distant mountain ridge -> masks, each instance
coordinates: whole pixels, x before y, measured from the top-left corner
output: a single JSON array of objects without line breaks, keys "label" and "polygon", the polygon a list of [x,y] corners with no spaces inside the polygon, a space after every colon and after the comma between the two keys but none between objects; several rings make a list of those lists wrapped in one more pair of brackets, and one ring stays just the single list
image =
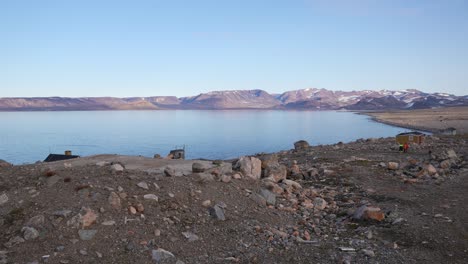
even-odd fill
[{"label": "distant mountain ridge", "polygon": [[262,90],[240,90],[216,91],[200,94],[196,96],[178,98],[174,96],[132,97],[125,98],[107,97],[82,97],[78,98],[60,97],[0,98],[0,111],[64,111],[105,110],[152,110],[175,109],[208,109],[212,110],[233,109],[256,109],[339,110],[376,110],[399,109],[417,109],[459,106],[468,106],[468,96],[459,96],[443,93],[427,93],[412,89],[395,91],[386,90],[374,91],[370,90],[354,91],[333,91],[325,89],[310,88],[285,92],[281,94],[271,94]]}]

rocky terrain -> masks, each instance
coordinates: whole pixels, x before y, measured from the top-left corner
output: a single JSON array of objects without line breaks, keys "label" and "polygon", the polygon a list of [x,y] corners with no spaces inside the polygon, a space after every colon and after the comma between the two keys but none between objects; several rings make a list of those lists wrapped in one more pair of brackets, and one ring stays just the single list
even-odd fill
[{"label": "rocky terrain", "polygon": [[449,108],[443,108],[405,111],[403,110],[398,111],[370,112],[364,113],[372,117],[373,117],[375,121],[412,129],[418,129],[438,133],[442,130],[449,128],[455,128],[458,134],[464,134],[468,133],[468,107],[451,107]]},{"label": "rocky terrain", "polygon": [[0,263],[302,263],[465,263],[468,256],[468,216],[466,191],[468,187],[467,138],[462,136],[452,137],[428,136],[424,144],[411,146],[409,153],[399,153],[394,138],[362,139],[346,144],[311,146],[305,141],[296,142],[293,149],[272,154],[259,154],[230,161],[178,160],[110,155],[101,155],[58,162],[13,166],[4,161],[0,162]]},{"label": "rocky terrain", "polygon": [[56,97],[30,98],[0,98],[0,111],[44,111],[97,110],[149,110],[172,109],[266,109],[317,110],[376,110],[399,109],[424,109],[442,107],[464,106],[468,105],[468,96],[458,96],[442,93],[427,93],[412,89],[408,90],[394,91],[385,90],[377,91],[366,90],[360,91],[333,91],[325,89],[309,88],[305,89],[285,92],[281,94],[271,94],[262,90],[248,90],[216,91],[200,94],[196,96],[178,98],[174,96],[136,97],[125,98],[103,97],[88,97],[78,98]]}]

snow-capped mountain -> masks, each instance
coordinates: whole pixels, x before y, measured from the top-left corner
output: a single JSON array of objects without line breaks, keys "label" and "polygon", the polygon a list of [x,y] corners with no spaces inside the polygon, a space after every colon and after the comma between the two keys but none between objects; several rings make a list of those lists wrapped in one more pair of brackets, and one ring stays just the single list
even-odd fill
[{"label": "snow-capped mountain", "polygon": [[457,96],[445,93],[427,93],[412,89],[395,91],[389,90],[333,91],[321,88],[310,88],[285,92],[281,94],[271,94],[262,90],[248,90],[216,91],[200,94],[196,96],[179,98],[171,96],[136,97],[126,98],[104,97],[88,97],[78,98],[56,97],[14,98],[0,98],[0,111],[28,111],[61,110],[111,110],[134,109],[256,109],[293,109],[316,110],[337,110],[341,109],[354,110],[416,109],[457,106],[468,106],[468,96]]}]

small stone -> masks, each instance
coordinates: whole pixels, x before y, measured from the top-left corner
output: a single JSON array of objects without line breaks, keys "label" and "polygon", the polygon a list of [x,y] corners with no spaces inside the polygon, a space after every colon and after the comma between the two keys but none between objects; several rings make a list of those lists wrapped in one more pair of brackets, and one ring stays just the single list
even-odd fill
[{"label": "small stone", "polygon": [[110,163],[106,161],[101,161],[99,162],[98,162],[94,165],[101,167],[109,165]]},{"label": "small stone", "polygon": [[225,183],[229,183],[231,181],[232,177],[228,175],[222,175],[221,177],[221,181]]},{"label": "small stone", "polygon": [[355,252],[356,250],[356,249],[349,247],[339,247],[340,250],[344,252]]},{"label": "small stone", "polygon": [[105,226],[111,226],[116,224],[117,223],[113,220],[109,220],[109,221],[102,222],[101,224]]},{"label": "small stone", "polygon": [[120,173],[124,171],[124,167],[120,164],[114,164],[111,166],[111,170],[115,172]]},{"label": "small stone", "polygon": [[88,255],[87,251],[85,249],[81,249],[80,251],[79,249],[79,253],[82,255]]},{"label": "small stone", "polygon": [[189,242],[193,242],[194,241],[199,240],[199,237],[196,235],[190,232],[182,232],[183,235],[185,235],[183,236],[187,238]]},{"label": "small stone", "polygon": [[125,246],[126,251],[134,251],[136,248],[136,246],[134,242],[133,241],[129,241],[131,242],[127,243],[126,248]]},{"label": "small stone", "polygon": [[143,204],[139,203],[136,205],[136,208],[137,212],[141,213],[144,212],[144,208]]},{"label": "small stone", "polygon": [[108,199],[108,203],[115,209],[120,209],[121,207],[121,202],[120,198],[118,194],[114,192],[111,192],[109,197]]},{"label": "small stone", "polygon": [[137,212],[136,208],[132,206],[129,207],[129,212],[132,214],[136,214]]},{"label": "small stone", "polygon": [[8,202],[9,198],[5,192],[4,194],[0,195],[0,206],[2,206]]},{"label": "small stone", "polygon": [[370,257],[374,257],[375,255],[374,251],[366,249],[362,249],[361,251],[367,256]]},{"label": "small stone", "polygon": [[58,246],[55,248],[55,252],[62,252],[65,248],[65,246]]},{"label": "small stone", "polygon": [[39,237],[39,233],[35,228],[31,227],[23,227],[22,230],[24,239],[27,241],[29,240],[33,240]]},{"label": "small stone", "polygon": [[433,175],[437,174],[437,170],[433,165],[429,164],[426,167],[426,169],[429,175]]},{"label": "small stone", "polygon": [[79,230],[78,233],[81,240],[89,240],[93,239],[97,232],[97,230],[87,230],[81,229],[83,230]]},{"label": "small stone", "polygon": [[270,205],[275,205],[276,203],[276,194],[266,189],[261,189],[260,191],[260,195],[265,199],[267,204]]},{"label": "small stone", "polygon": [[154,194],[146,194],[142,197],[147,200],[152,200],[156,202],[158,202],[159,199],[157,198],[159,197]]},{"label": "small stone", "polygon": [[83,215],[81,222],[82,220],[82,226],[84,227],[88,227],[95,223],[97,219],[97,215],[96,214],[92,209],[86,208],[86,213],[87,214]]},{"label": "small stone", "polygon": [[399,163],[395,162],[388,162],[387,168],[390,170],[397,170],[399,167]]},{"label": "small stone", "polygon": [[146,190],[149,190],[149,187],[147,183],[143,181],[141,182],[140,182],[136,185],[139,187]]},{"label": "small stone", "polygon": [[98,258],[102,258],[103,256],[103,254],[99,252],[95,251],[97,252],[95,252]]},{"label": "small stone", "polygon": [[204,183],[214,181],[215,179],[214,175],[207,173],[198,173],[193,175],[196,175],[198,177],[198,181]]},{"label": "small stone", "polygon": [[235,173],[232,177],[232,178],[237,179],[241,179],[242,178],[240,174],[239,173]]},{"label": "small stone", "polygon": [[202,202],[202,206],[207,208],[211,206],[211,201],[210,200],[206,200]]},{"label": "small stone", "polygon": [[168,193],[168,195],[170,198],[174,198],[176,196],[172,193]]},{"label": "small stone", "polygon": [[167,166],[164,170],[164,172],[165,176],[169,177],[173,177],[177,175],[176,174],[175,169],[169,166]]},{"label": "small stone", "polygon": [[158,237],[161,235],[161,230],[160,229],[156,229],[154,232],[154,234],[157,238]]},{"label": "small stone", "polygon": [[45,221],[45,217],[42,215],[37,215],[28,220],[26,224],[24,225],[34,227],[39,227],[43,225]]},{"label": "small stone", "polygon": [[223,221],[225,220],[224,210],[218,205],[213,206],[215,207],[210,207],[209,210],[210,215],[214,218],[218,220]]},{"label": "small stone", "polygon": [[66,218],[67,217],[70,215],[71,215],[72,211],[70,210],[58,210],[60,211],[55,211],[53,214],[54,216]]},{"label": "small stone", "polygon": [[172,253],[161,248],[159,248],[155,250],[152,250],[152,258],[156,263],[160,263],[167,259],[171,259],[176,257],[172,254]]},{"label": "small stone", "polygon": [[314,208],[321,210],[325,209],[326,205],[327,207],[327,202],[322,198],[318,197],[313,200]]}]

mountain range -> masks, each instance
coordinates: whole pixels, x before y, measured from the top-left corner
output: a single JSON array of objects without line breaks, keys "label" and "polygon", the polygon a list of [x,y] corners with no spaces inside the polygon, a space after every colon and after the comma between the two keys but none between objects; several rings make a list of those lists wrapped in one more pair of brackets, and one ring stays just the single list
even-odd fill
[{"label": "mountain range", "polygon": [[211,110],[234,109],[267,109],[300,110],[378,110],[401,109],[418,109],[457,106],[468,106],[468,96],[459,96],[443,93],[427,93],[413,89],[394,91],[386,90],[374,91],[370,90],[354,91],[333,91],[325,89],[310,88],[285,92],[281,94],[271,94],[262,90],[240,90],[216,91],[205,93],[190,97],[163,96],[118,98],[114,97],[82,97],[78,98],[62,97],[41,97],[21,98],[17,97],[5,98],[0,98],[0,111],[60,111],[83,110],[153,110],[176,109],[207,109]]}]

